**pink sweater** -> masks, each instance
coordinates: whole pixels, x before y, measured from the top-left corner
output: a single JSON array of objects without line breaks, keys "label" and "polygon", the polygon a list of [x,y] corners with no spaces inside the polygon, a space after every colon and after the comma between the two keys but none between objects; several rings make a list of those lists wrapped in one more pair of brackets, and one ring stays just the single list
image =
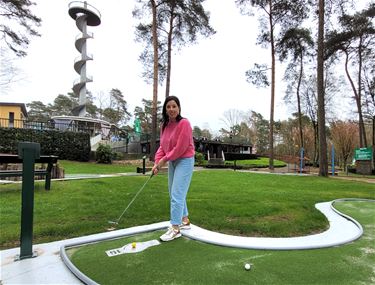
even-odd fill
[{"label": "pink sweater", "polygon": [[195,156],[195,151],[192,133],[192,129],[190,123],[187,119],[183,118],[178,122],[169,122],[161,135],[160,142],[160,146],[157,151],[155,155],[155,163],[157,163],[163,158],[167,161],[171,161],[175,160],[179,158],[186,158]]}]

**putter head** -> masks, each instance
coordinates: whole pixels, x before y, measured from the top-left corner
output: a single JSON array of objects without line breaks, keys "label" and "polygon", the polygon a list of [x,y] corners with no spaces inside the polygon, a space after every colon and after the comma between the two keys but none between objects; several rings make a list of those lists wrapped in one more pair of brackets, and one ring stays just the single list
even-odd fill
[{"label": "putter head", "polygon": [[110,224],[118,225],[118,222],[112,221],[108,221],[109,225]]}]

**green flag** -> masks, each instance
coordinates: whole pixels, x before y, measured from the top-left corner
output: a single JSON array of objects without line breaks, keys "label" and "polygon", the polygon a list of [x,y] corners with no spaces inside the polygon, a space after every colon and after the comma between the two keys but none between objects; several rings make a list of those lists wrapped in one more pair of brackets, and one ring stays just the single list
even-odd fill
[{"label": "green flag", "polygon": [[135,132],[139,134],[140,132],[141,134],[141,124],[139,118],[137,118],[136,120],[135,118],[134,124],[134,128]]}]

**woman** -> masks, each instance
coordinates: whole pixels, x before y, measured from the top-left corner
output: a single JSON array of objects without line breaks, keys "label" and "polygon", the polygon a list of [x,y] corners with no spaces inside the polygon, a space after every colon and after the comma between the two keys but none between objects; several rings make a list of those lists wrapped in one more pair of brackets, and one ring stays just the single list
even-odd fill
[{"label": "woman", "polygon": [[181,236],[180,229],[190,229],[190,222],[188,216],[188,212],[186,198],[192,176],[194,165],[194,158],[195,152],[192,133],[192,129],[189,121],[181,116],[180,100],[175,96],[168,96],[163,104],[160,142],[160,146],[155,155],[155,163],[152,169],[153,173],[157,174],[161,167],[168,163],[168,184],[170,200],[170,219],[171,227],[159,238],[163,241],[170,241]]}]

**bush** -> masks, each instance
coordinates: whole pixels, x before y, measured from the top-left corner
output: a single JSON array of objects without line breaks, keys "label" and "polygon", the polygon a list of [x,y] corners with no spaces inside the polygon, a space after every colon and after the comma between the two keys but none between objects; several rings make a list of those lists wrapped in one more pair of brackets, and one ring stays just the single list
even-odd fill
[{"label": "bush", "polygon": [[198,166],[202,166],[204,163],[204,154],[203,154],[199,152],[195,152],[195,161]]},{"label": "bush", "polygon": [[4,128],[0,127],[0,153],[18,154],[18,146],[19,142],[31,142],[40,143],[41,151],[41,155],[56,155],[61,160],[88,161],[91,149],[90,142],[90,136],[88,133],[67,131],[51,130],[28,129],[14,128]]},{"label": "bush", "polygon": [[99,145],[96,151],[96,159],[97,163],[101,163],[110,164],[112,163],[113,155],[113,153],[111,148],[109,145],[99,144]]},{"label": "bush", "polygon": [[355,165],[347,165],[347,172],[350,173],[354,173],[355,174],[356,173],[356,169]]},{"label": "bush", "polygon": [[112,159],[115,160],[124,160],[124,154],[120,152],[113,151],[112,154]]}]

